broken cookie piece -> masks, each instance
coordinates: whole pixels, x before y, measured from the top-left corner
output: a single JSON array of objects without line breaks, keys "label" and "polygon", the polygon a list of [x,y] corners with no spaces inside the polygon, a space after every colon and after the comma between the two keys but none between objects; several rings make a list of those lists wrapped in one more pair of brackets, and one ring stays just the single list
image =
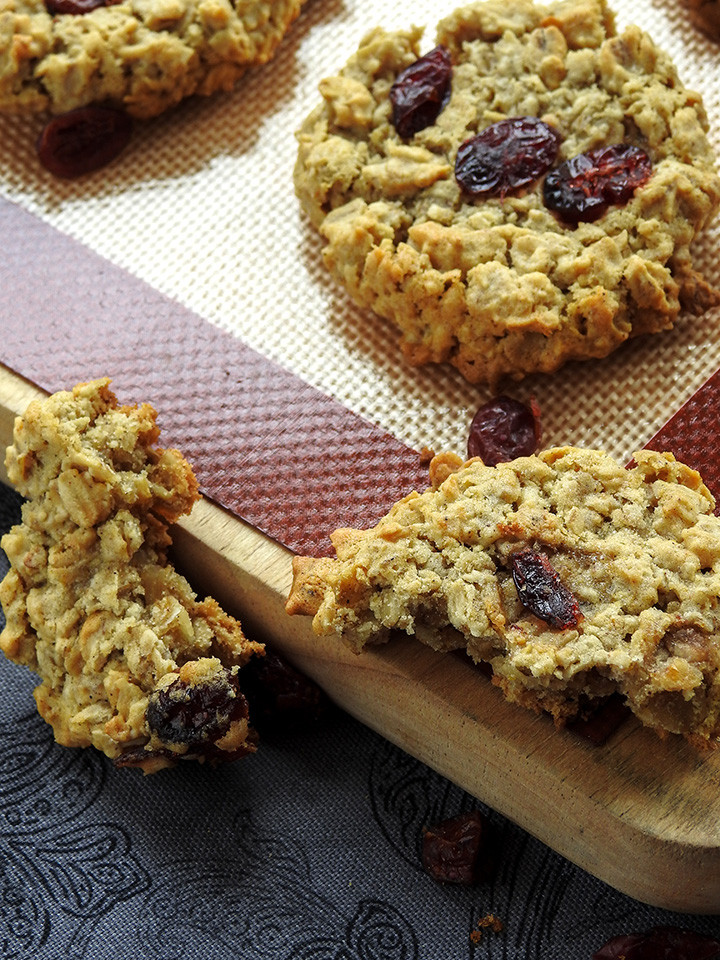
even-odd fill
[{"label": "broken cookie piece", "polygon": [[450,453],[435,457],[430,466],[431,489],[405,497],[371,530],[338,530],[331,536],[338,559],[295,557],[293,587],[286,606],[288,613],[312,615],[316,635],[340,635],[359,653],[366,643],[388,640],[391,630],[403,630],[440,651],[464,649],[475,661],[490,663],[494,681],[510,700],[550,713],[558,723],[580,716],[587,705],[619,692],[642,722],[660,731],[682,734],[694,743],[708,745],[720,735],[720,518],[714,515],[714,500],[698,473],[666,454],[646,450],[637,453],[629,470],[601,451],[563,447],[489,467],[477,458],[464,463]]},{"label": "broken cookie piece", "polygon": [[241,667],[264,647],[245,638],[239,623],[210,598],[199,602],[187,581],[168,563],[169,525],[191,509],[199,494],[191,468],[178,451],[159,449],[155,410],[149,405],[119,406],[105,378],[30,404],[24,416],[17,419],[6,460],[9,479],[27,499],[22,508],[22,521],[1,539],[11,567],[0,587],[6,625],[0,636],[0,647],[7,657],[34,670],[43,681],[34,693],[40,714],[53,727],[57,741],[66,746],[95,746],[121,766],[137,766],[150,773],[182,759],[231,760],[255,750],[256,739],[237,677]]}]

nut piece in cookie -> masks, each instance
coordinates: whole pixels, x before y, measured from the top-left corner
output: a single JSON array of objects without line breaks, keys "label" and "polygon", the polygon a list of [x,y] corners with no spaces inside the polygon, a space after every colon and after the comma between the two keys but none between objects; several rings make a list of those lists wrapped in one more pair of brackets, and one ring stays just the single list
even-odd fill
[{"label": "nut piece in cookie", "polygon": [[[411,364],[450,362],[471,382],[495,382],[501,377],[553,371],[570,359],[604,357],[633,336],[671,329],[683,310],[701,314],[720,297],[693,269],[690,252],[693,239],[705,228],[720,206],[720,187],[701,97],[684,87],[670,59],[635,25],[618,35],[604,0],[565,0],[541,6],[526,0],[481,0],[453,12],[440,22],[431,54],[421,54],[421,30],[368,32],[345,67],[319,85],[322,101],[300,126],[294,180],[301,205],[324,239],[324,263],[357,304],[391,320],[399,328],[402,353]],[[445,50],[452,67],[448,94],[435,64],[422,59]],[[410,124],[396,119],[397,85],[411,107]]]},{"label": "nut piece in cookie", "polygon": [[133,0],[92,4],[66,2],[51,11],[44,0],[0,0],[0,110],[15,113],[63,113],[88,104],[107,104],[123,108],[131,117],[146,118],[155,116],[193,94],[209,95],[219,90],[229,91],[248,68],[266,63],[272,57],[289,26],[299,14],[302,0]]},{"label": "nut piece in cookie", "polygon": [[1,539],[12,567],[0,585],[0,598],[6,617],[0,648],[8,658],[32,668],[42,679],[34,694],[40,714],[53,727],[57,742],[67,746],[95,746],[121,766],[137,766],[149,773],[182,759],[231,760],[255,750],[256,740],[238,678],[240,668],[264,647],[246,639],[238,622],[223,611],[214,599],[198,600],[186,580],[168,563],[169,525],[191,509],[199,494],[191,468],[178,451],[157,447],[159,432],[151,405],[119,406],[106,378],[33,402],[15,424],[13,444],[7,449],[6,464],[10,480],[27,499],[22,508],[22,521]]},{"label": "nut piece in cookie", "polygon": [[388,640],[392,630],[402,630],[440,651],[463,649],[477,662],[490,663],[494,681],[510,700],[550,713],[558,723],[580,716],[589,704],[619,692],[644,724],[706,745],[720,737],[720,518],[713,514],[714,500],[697,473],[667,454],[645,451],[635,454],[635,465],[628,470],[601,451],[564,447],[489,467],[477,458],[464,463],[446,454],[435,458],[430,467],[431,489],[405,497],[371,530],[337,530],[332,538],[338,559],[296,558],[288,613],[312,615],[316,634],[341,636],[359,653],[366,643]]}]

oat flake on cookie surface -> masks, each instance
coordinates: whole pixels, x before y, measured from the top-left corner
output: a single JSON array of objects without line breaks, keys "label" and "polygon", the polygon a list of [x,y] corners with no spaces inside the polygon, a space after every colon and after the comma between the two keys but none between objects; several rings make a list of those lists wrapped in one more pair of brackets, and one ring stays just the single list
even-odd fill
[{"label": "oat flake on cookie surface", "polygon": [[[372,530],[338,530],[331,536],[338,558],[294,558],[294,583],[287,604],[288,613],[312,615],[316,634],[340,636],[359,653],[366,644],[389,639],[393,630],[405,631],[439,651],[463,649],[476,661],[490,663],[494,681],[511,701],[551,713],[559,723],[581,715],[593,703],[619,692],[643,723],[660,731],[681,734],[700,746],[712,744],[720,735],[720,519],[713,514],[714,501],[698,473],[666,454],[641,450],[630,470],[600,451],[565,446],[491,467],[446,453],[430,463],[431,489],[404,497]],[[529,588],[515,578],[518,556],[537,558],[553,573]],[[566,617],[559,625],[536,601],[544,589],[551,604],[560,596]]]},{"label": "oat flake on cookie surface", "polygon": [[16,424],[6,460],[9,478],[23,496],[22,521],[1,539],[11,566],[0,587],[6,625],[0,636],[0,650],[10,659],[29,667],[42,679],[34,694],[40,714],[53,728],[56,740],[65,746],[98,748],[118,764],[151,772],[184,759],[229,761],[255,750],[256,735],[249,724],[247,703],[240,688],[239,669],[264,647],[245,638],[240,625],[211,598],[199,602],[186,580],[168,563],[169,525],[191,509],[199,494],[190,466],[177,451],[157,447],[159,432],[151,405],[119,406],[107,380],[98,380],[30,404]]},{"label": "oat flake on cookie surface", "polygon": [[[324,238],[325,264],[358,304],[392,320],[401,332],[401,349],[410,363],[451,362],[472,383],[553,371],[570,358],[604,357],[632,336],[670,329],[683,309],[700,314],[719,297],[696,273],[691,262],[691,242],[714,216],[720,204],[720,187],[701,98],[683,86],[669,57],[637,26],[615,35],[613,16],[601,0],[583,0],[538,6],[527,0],[485,0],[455,11],[438,25],[436,42],[448,50],[452,60],[451,94],[434,123],[403,139],[393,126],[390,90],[397,77],[421,56],[422,29],[369,32],[341,72],[320,82],[322,101],[300,127],[294,186],[303,207]],[[453,173],[459,145],[498,121],[519,117],[541,118],[561,135],[554,168],[577,155],[620,143],[644,149],[652,165],[651,175],[626,203],[611,204],[598,220],[570,225],[549,210],[543,200],[543,177],[503,197],[473,198],[460,188]]]},{"label": "oat flake on cookie surface", "polygon": [[94,7],[85,13],[51,12],[44,0],[0,0],[0,111],[34,113],[46,111],[60,113],[95,102],[123,107],[131,116],[149,119],[193,94],[209,95],[219,90],[229,91],[248,67],[264,64],[272,57],[288,28],[300,13],[301,0],[127,0]]}]

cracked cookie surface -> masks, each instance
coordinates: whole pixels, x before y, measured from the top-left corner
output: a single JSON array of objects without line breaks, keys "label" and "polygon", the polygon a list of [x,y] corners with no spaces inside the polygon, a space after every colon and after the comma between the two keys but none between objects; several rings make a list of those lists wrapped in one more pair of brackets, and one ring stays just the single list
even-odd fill
[{"label": "cracked cookie surface", "polygon": [[[430,465],[431,489],[404,497],[372,530],[338,530],[331,536],[338,558],[295,558],[293,588],[287,603],[288,613],[312,615],[316,634],[341,636],[358,652],[368,643],[389,639],[391,630],[402,630],[440,651],[463,649],[476,661],[490,663],[494,681],[511,701],[551,713],[558,723],[577,716],[593,702],[619,692],[642,722],[658,730],[679,733],[704,746],[720,736],[720,519],[713,514],[714,501],[699,475],[667,454],[643,450],[635,455],[635,465],[628,470],[601,451],[564,447],[490,467],[447,454],[436,457]],[[565,628],[553,627],[522,601],[512,573],[514,558],[524,551],[545,559],[577,604],[580,615]]]},{"label": "cracked cookie surface", "polygon": [[22,521],[1,539],[11,566],[0,587],[6,625],[0,636],[0,648],[8,658],[31,668],[43,681],[34,693],[38,709],[63,746],[95,746],[120,765],[137,766],[149,773],[183,759],[231,760],[255,749],[255,738],[239,683],[238,671],[263,646],[246,639],[239,624],[211,598],[199,601],[185,578],[168,563],[169,525],[188,512],[198,498],[197,483],[189,465],[177,451],[159,448],[155,411],[147,403],[137,407],[119,406],[107,380],[97,380],[32,403],[16,422],[6,461],[9,478],[23,496]]},{"label": "cracked cookie surface", "polygon": [[[322,102],[299,128],[295,184],[300,203],[325,240],[323,256],[330,271],[357,303],[393,321],[401,332],[401,350],[411,363],[450,362],[472,383],[553,371],[570,358],[604,357],[630,337],[670,329],[683,309],[701,313],[719,297],[693,270],[690,247],[694,238],[709,222],[720,205],[720,187],[700,96],[684,88],[670,59],[635,25],[616,36],[613,17],[601,0],[535,5],[529,0],[485,0],[456,11],[438,24],[436,41],[450,51],[453,67],[450,98],[433,123],[404,140],[392,126],[390,88],[400,73],[420,56],[422,30],[369,32],[340,74],[320,83]],[[556,167],[569,158],[613,144],[628,143],[647,151],[653,174],[625,205],[612,205],[597,221],[569,227],[543,205],[542,180],[503,198],[474,199],[463,193],[454,177],[454,164],[460,144],[500,119],[533,116],[550,124],[561,136]]]},{"label": "cracked cookie surface", "polygon": [[301,0],[124,0],[80,14],[64,13],[50,15],[43,0],[0,0],[0,111],[35,113],[45,111],[60,113],[95,102],[119,106],[136,118],[151,118],[193,94],[209,95],[219,90],[229,91],[248,67],[264,64],[272,57],[288,28],[300,12]]}]

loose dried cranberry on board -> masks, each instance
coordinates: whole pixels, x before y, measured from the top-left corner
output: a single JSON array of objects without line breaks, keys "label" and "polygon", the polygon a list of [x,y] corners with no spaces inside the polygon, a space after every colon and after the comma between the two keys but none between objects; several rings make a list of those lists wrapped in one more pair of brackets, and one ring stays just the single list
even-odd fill
[{"label": "loose dried cranberry on board", "polygon": [[592,955],[592,960],[720,960],[720,941],[696,933],[692,931],[670,926],[659,926],[643,933],[633,933],[612,938]]},{"label": "loose dried cranberry on board", "polygon": [[651,177],[652,165],[646,152],[638,147],[627,144],[616,144],[584,153],[569,159],[547,175],[543,187],[543,198],[546,206],[570,223],[591,222],[602,216],[611,205],[628,203],[636,189],[644,184]]},{"label": "loose dried cranberry on board", "polygon": [[512,576],[521,602],[525,608],[552,627],[558,629],[567,629],[576,627],[581,617],[580,609],[576,599],[562,582],[557,572],[546,557],[529,549],[524,549],[512,555]]},{"label": "loose dried cranberry on board", "polygon": [[538,404],[532,398],[529,405],[502,394],[480,407],[471,422],[468,441],[468,457],[481,457],[485,464],[491,466],[535,453],[538,448],[541,436],[540,411]]},{"label": "loose dried cranberry on board", "polygon": [[54,175],[61,178],[70,179],[89,173],[101,168],[117,157],[127,145],[132,135],[132,119],[120,109],[95,105],[89,105],[55,117],[44,127],[37,144],[37,154],[42,165]]},{"label": "loose dried cranberry on board", "polygon": [[465,885],[473,885],[489,878],[495,869],[494,844],[487,819],[480,811],[471,811],[425,828],[422,841],[422,864],[427,873],[437,881]]},{"label": "loose dried cranberry on board", "polygon": [[481,132],[465,141],[458,149],[455,167],[455,178],[465,193],[475,198],[500,197],[533,183],[547,171],[555,160],[561,140],[559,132],[540,119],[532,117],[515,117],[503,120],[489,126]]},{"label": "loose dried cranberry on board", "polygon": [[390,90],[390,99],[392,106],[392,122],[400,137],[407,139],[426,127],[434,124],[440,112],[445,105],[449,96],[452,71],[452,64],[448,50],[440,45],[421,57],[398,75]]}]

